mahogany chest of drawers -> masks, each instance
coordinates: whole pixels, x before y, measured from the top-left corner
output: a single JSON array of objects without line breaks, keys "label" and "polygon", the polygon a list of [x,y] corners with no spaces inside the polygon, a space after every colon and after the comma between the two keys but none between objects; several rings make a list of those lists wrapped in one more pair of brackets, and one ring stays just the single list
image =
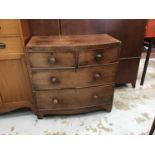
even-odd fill
[{"label": "mahogany chest of drawers", "polygon": [[41,118],[47,114],[73,114],[94,111],[103,109],[107,111],[111,111],[112,107],[115,80],[117,69],[119,57],[120,45],[122,43],[118,40],[106,34],[98,34],[94,35],[86,35],[52,36],[33,36],[28,43],[26,47],[29,72],[31,81],[34,99],[38,113],[38,117]]}]

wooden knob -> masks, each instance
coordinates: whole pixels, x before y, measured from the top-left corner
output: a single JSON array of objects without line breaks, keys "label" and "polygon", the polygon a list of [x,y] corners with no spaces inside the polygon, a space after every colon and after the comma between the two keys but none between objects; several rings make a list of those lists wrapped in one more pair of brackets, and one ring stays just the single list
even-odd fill
[{"label": "wooden knob", "polygon": [[60,101],[56,98],[53,99],[53,104],[58,104],[59,102]]},{"label": "wooden knob", "polygon": [[55,64],[56,60],[54,57],[50,57],[49,60],[50,65],[51,64]]},{"label": "wooden knob", "polygon": [[98,61],[102,59],[103,57],[104,56],[100,53],[97,53],[96,56],[96,60]]},{"label": "wooden knob", "polygon": [[100,73],[96,73],[95,75],[95,79],[99,79],[101,76],[101,74]]},{"label": "wooden knob", "polygon": [[50,80],[52,83],[56,83],[58,81],[56,77],[51,77]]},{"label": "wooden knob", "polygon": [[94,99],[98,99],[99,98],[98,95],[94,95],[93,97]]}]

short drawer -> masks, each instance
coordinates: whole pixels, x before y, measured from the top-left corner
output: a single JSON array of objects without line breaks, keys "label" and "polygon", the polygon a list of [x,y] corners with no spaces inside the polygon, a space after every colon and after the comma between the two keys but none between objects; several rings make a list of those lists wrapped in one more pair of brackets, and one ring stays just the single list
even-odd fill
[{"label": "short drawer", "polygon": [[23,49],[21,39],[20,37],[8,37],[10,38],[6,37],[7,38],[3,37],[0,37],[0,54],[3,53],[3,54],[8,53],[19,53],[23,52]]},{"label": "short drawer", "polygon": [[20,33],[19,23],[18,20],[12,19],[4,19],[2,20],[1,18],[0,23],[0,36],[3,35],[1,36],[8,35],[19,35]]},{"label": "short drawer", "polygon": [[29,52],[28,55],[31,67],[34,68],[56,68],[75,67],[75,56],[74,52]]},{"label": "short drawer", "polygon": [[82,87],[91,86],[103,84],[108,84],[114,82],[115,82],[115,76],[117,67],[117,63],[115,64],[106,66],[92,67],[81,68],[76,71],[72,70],[74,69],[53,70],[41,70],[43,71],[37,70],[33,70],[32,76],[32,80],[33,86],[35,90],[53,89],[70,88],[80,88]]},{"label": "short drawer", "polygon": [[36,100],[38,108],[39,109],[49,110],[52,109],[59,109],[63,110],[68,109],[73,109],[84,108],[94,106],[98,106],[106,104],[112,104],[114,86],[110,85],[112,86],[108,86],[104,87],[105,86],[92,87],[81,89],[74,89],[60,90],[44,91],[36,92]]},{"label": "short drawer", "polygon": [[99,49],[89,50],[79,51],[79,60],[78,65],[81,66],[86,66],[97,65],[101,64],[112,63],[118,60],[119,56],[119,48],[118,46],[114,46],[112,47],[107,47],[103,49]]}]

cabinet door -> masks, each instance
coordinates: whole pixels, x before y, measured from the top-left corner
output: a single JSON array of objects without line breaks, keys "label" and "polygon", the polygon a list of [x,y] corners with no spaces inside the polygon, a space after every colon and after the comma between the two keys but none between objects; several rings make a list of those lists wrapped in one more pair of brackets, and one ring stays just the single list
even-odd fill
[{"label": "cabinet door", "polygon": [[[0,88],[1,98],[3,102],[3,107],[5,108],[0,108],[0,112],[5,112],[13,110],[18,108],[25,107],[30,107],[31,109],[31,97],[30,88],[26,71],[26,67],[24,61],[23,56],[18,54],[19,55],[12,55],[12,57],[11,58],[6,56],[6,60],[4,56],[2,60],[0,60]],[[9,58],[11,59],[8,59]]]}]

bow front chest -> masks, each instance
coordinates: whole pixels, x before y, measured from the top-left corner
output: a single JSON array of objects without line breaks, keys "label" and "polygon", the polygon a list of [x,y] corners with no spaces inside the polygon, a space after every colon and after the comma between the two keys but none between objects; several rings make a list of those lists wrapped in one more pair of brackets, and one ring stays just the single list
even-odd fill
[{"label": "bow front chest", "polygon": [[115,84],[115,80],[117,69],[119,57],[120,45],[120,41],[106,34],[96,34],[94,35],[86,35],[52,36],[33,36],[28,43],[26,47],[26,51],[28,63],[29,73],[31,81],[34,100],[38,113],[38,117],[41,118],[47,114],[72,114],[88,112],[103,109],[107,111],[111,111],[112,107],[114,88]]}]

